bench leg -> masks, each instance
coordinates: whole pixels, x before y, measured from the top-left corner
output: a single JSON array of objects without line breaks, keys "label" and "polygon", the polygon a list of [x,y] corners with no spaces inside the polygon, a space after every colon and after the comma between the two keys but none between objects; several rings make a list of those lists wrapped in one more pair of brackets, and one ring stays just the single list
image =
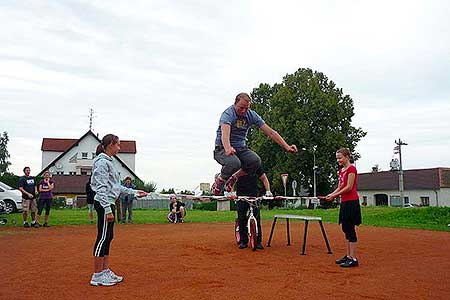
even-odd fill
[{"label": "bench leg", "polygon": [[302,255],[305,255],[306,242],[307,236],[308,225],[309,221],[307,220],[305,220],[304,238],[303,240]]},{"label": "bench leg", "polygon": [[287,234],[287,239],[288,241],[287,246],[290,246],[290,229],[289,218],[286,218]]},{"label": "bench leg", "polygon": [[327,238],[326,233],[324,229],[322,221],[319,221],[320,226],[321,228],[322,234],[324,238],[328,251],[328,254],[332,254],[332,252]]},{"label": "bench leg", "polygon": [[266,247],[270,247],[271,242],[273,234],[274,228],[277,220],[276,216],[273,221],[273,222],[269,238],[268,242],[266,246]]}]

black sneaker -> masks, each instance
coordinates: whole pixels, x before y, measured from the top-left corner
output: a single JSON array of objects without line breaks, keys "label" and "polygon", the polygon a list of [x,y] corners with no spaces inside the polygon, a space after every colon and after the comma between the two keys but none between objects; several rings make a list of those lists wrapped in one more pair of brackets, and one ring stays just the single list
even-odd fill
[{"label": "black sneaker", "polygon": [[49,223],[45,223],[44,222],[43,227],[51,227],[47,224]]},{"label": "black sneaker", "polygon": [[38,223],[36,222],[33,224],[32,222],[31,226],[35,228],[39,228],[42,226]]},{"label": "black sneaker", "polygon": [[350,258],[348,256],[344,256],[344,257],[340,259],[335,261],[337,265],[338,263],[339,265],[344,263],[348,261]]},{"label": "black sneaker", "polygon": [[239,244],[239,249],[243,249],[248,247],[247,243],[242,242],[240,243]]},{"label": "black sneaker", "polygon": [[257,243],[256,248],[256,249],[263,250],[264,248],[262,244],[263,243]]},{"label": "black sneaker", "polygon": [[351,258],[349,259],[345,262],[341,264],[340,263],[340,267],[348,268],[353,267],[357,267],[359,265],[358,260],[354,258],[352,260]]},{"label": "black sneaker", "polygon": [[30,224],[27,222],[25,222],[23,226],[25,227],[23,228],[30,228]]}]

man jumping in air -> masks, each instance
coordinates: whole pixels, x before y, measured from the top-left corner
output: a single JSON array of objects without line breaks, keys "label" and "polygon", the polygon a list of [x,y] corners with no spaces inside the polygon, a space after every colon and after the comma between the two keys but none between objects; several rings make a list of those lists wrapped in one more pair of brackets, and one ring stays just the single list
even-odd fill
[{"label": "man jumping in air", "polygon": [[226,109],[222,114],[220,120],[215,143],[214,158],[218,163],[222,165],[221,173],[216,176],[215,181],[212,186],[212,191],[215,195],[219,195],[224,184],[227,192],[231,191],[239,177],[248,174],[255,174],[255,172],[261,165],[261,161],[260,157],[246,146],[246,142],[248,130],[253,124],[259,127],[264,133],[288,152],[292,153],[296,153],[297,149],[296,145],[288,145],[278,132],[269,127],[259,115],[255,111],[250,110],[251,100],[250,96],[245,93],[241,93],[236,96],[234,104]]}]

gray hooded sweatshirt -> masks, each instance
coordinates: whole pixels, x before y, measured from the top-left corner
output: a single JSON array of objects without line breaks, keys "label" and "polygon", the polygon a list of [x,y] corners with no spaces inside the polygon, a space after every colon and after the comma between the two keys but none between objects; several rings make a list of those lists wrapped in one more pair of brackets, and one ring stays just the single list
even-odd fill
[{"label": "gray hooded sweatshirt", "polygon": [[93,163],[91,183],[91,187],[96,194],[94,200],[99,202],[104,209],[106,214],[113,212],[110,205],[114,205],[117,198],[122,194],[134,196],[136,195],[136,191],[132,189],[127,188],[121,184],[118,171],[115,168],[113,159],[104,153],[100,153],[94,160]]}]

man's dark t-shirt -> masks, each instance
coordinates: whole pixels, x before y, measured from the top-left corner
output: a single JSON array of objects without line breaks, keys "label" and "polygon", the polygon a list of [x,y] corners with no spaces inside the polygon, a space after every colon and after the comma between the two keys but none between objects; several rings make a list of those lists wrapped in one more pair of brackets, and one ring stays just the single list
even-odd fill
[{"label": "man's dark t-shirt", "polygon": [[95,193],[92,189],[90,183],[90,178],[86,184],[86,195],[87,195],[86,199],[88,204],[94,204],[94,201]]},{"label": "man's dark t-shirt", "polygon": [[27,192],[33,195],[33,197],[31,198],[27,195],[22,192],[22,198],[26,200],[32,199],[35,198],[35,178],[31,176],[23,176],[19,179],[19,183],[18,185],[19,189],[21,187]]}]

